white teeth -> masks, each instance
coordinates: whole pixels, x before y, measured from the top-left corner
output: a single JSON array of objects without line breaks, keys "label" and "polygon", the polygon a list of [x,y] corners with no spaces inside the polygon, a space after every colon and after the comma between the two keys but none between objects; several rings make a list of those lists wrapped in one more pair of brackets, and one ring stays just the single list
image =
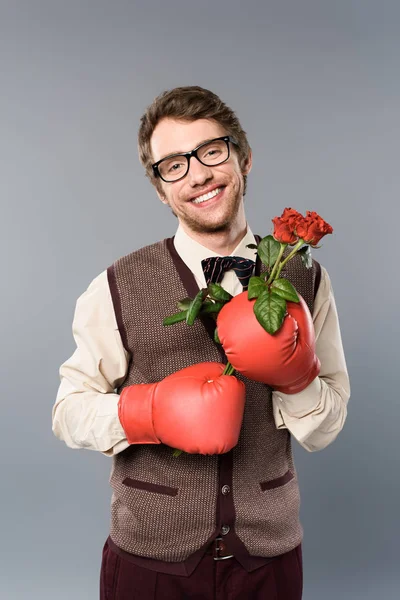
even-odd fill
[{"label": "white teeth", "polygon": [[207,200],[217,195],[221,190],[221,188],[218,188],[214,190],[207,194],[205,194],[194,199],[192,202],[197,203],[205,202]]}]

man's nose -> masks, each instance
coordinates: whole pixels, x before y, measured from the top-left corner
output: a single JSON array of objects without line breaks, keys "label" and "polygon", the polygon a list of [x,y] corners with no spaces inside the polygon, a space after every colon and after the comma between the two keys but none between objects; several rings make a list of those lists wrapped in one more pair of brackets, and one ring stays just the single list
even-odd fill
[{"label": "man's nose", "polygon": [[193,185],[201,185],[207,180],[212,177],[212,171],[210,167],[202,164],[196,157],[192,156],[190,162],[190,166],[188,174],[189,182]]}]

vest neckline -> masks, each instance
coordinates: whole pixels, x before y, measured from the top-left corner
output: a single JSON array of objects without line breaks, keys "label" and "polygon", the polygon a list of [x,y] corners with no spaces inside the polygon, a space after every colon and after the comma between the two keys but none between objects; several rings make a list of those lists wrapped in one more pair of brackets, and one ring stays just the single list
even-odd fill
[{"label": "vest neckline", "polygon": [[[189,296],[187,297],[194,298],[199,291],[199,287],[193,274],[179,255],[174,245],[174,235],[170,238],[165,238],[166,247],[171,257],[176,270]],[[216,343],[214,340],[215,322],[211,316],[207,315],[202,315],[200,318],[212,341]],[[258,254],[256,258],[255,273],[256,275],[260,275],[261,261]],[[227,359],[221,345],[217,344],[219,350],[221,355],[221,361],[226,365]],[[254,235],[258,244],[261,239],[259,235]]]},{"label": "vest neckline", "polygon": [[[199,287],[193,274],[176,250],[174,243],[174,236],[165,239],[166,245],[178,274],[187,292],[189,297],[194,297],[199,291]],[[261,261],[257,253],[255,268],[255,275],[260,275]],[[261,239],[260,235],[255,234],[256,241],[259,243]]]}]

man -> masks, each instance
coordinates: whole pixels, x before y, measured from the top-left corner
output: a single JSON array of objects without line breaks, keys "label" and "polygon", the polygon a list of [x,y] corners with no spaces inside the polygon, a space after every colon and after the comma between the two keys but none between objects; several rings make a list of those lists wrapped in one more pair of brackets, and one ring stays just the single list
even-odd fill
[{"label": "man", "polygon": [[[70,447],[94,449],[113,458],[110,535],[103,548],[100,583],[100,599],[261,598],[301,599],[303,581],[298,481],[291,448],[291,434],[308,451],[318,451],[334,441],[344,424],[350,389],[334,297],[328,273],[315,259],[310,270],[292,258],[285,273],[308,304],[315,331],[315,353],[320,361],[320,373],[298,391],[288,394],[235,373],[236,377],[221,375],[224,352],[214,339],[212,318],[197,319],[191,327],[182,322],[166,327],[162,318],[177,311],[177,302],[207,286],[209,257],[240,257],[222,275],[221,285],[234,296],[247,287],[239,277],[238,264],[253,268],[254,250],[246,246],[257,242],[246,220],[244,206],[247,178],[253,161],[246,135],[233,111],[211,92],[199,87],[182,87],[160,94],[142,117],[139,133],[139,157],[162,203],[169,206],[179,223],[175,236],[129,253],[97,276],[77,301],[73,327],[77,350],[60,368],[61,382],[53,412],[53,432]],[[219,395],[210,414],[205,400],[205,389]],[[176,458],[172,448],[185,451]],[[263,268],[257,260],[253,273]]]}]

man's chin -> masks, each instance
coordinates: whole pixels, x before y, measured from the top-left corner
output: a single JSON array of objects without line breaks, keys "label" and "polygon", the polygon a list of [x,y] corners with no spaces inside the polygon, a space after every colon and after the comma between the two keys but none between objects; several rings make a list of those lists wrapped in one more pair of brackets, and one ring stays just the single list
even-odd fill
[{"label": "man's chin", "polygon": [[185,225],[194,232],[201,234],[209,234],[227,231],[232,223],[233,219],[232,217],[213,223],[202,223],[197,221],[189,220],[184,220]]},{"label": "man's chin", "polygon": [[230,220],[223,223],[220,223],[204,227],[202,231],[205,233],[213,233],[220,232],[228,230],[231,222]]},{"label": "man's chin", "polygon": [[228,211],[228,214],[222,215],[214,221],[202,218],[196,219],[186,214],[177,214],[173,208],[169,205],[173,215],[189,229],[198,234],[209,234],[223,232],[229,230],[237,216],[239,210],[239,206],[231,207],[231,211]]}]

